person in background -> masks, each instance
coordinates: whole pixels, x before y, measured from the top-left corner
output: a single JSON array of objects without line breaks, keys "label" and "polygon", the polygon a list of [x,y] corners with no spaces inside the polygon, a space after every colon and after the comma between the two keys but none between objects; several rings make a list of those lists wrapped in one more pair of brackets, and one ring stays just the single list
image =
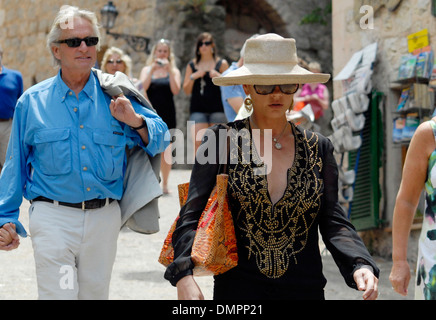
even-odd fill
[{"label": "person in background", "polygon": [[435,216],[436,210],[436,116],[431,119],[419,125],[411,140],[407,153],[403,169],[401,184],[397,196],[393,215],[392,244],[392,256],[393,264],[389,278],[393,289],[398,293],[404,296],[408,295],[408,287],[411,276],[411,269],[407,260],[408,241],[412,224],[422,191],[425,190],[426,200],[425,210],[419,242],[417,259],[415,287],[415,299],[423,300],[436,300],[436,220]]},{"label": "person in background", "polygon": [[129,55],[124,52],[123,50],[116,47],[111,47],[105,51],[102,61],[101,66],[101,70],[107,73],[114,74],[118,71],[126,74],[138,89],[141,90],[142,86],[141,82],[132,75],[132,60]]},{"label": "person in background", "polygon": [[[18,247],[18,236],[27,237],[27,232],[18,219],[23,196],[32,203],[29,209],[29,227],[34,253],[39,299],[107,299],[112,269],[115,260],[118,236],[121,226],[121,212],[118,202],[123,194],[123,181],[127,163],[126,148],[140,147],[152,156],[164,151],[167,145],[164,136],[167,132],[167,126],[158,115],[135,100],[123,96],[111,97],[104,92],[96,75],[92,69],[96,62],[100,33],[96,16],[93,12],[70,6],[62,6],[55,19],[47,38],[47,45],[52,55],[54,63],[59,69],[57,75],[39,83],[26,91],[17,102],[6,160],[0,180],[0,225],[1,229],[0,250],[9,250]],[[6,244],[7,231],[12,241]],[[67,20],[69,28],[64,27]]]},{"label": "person in background", "polygon": [[[221,92],[221,96],[225,114],[229,123],[235,120],[241,107],[243,106],[243,102],[245,97],[245,93],[241,85],[236,85],[234,86],[224,86],[220,87]],[[229,68],[222,73],[223,76],[230,72],[239,68],[243,65],[245,45],[245,42],[242,48],[241,48],[239,61],[232,63]],[[257,34],[250,37],[249,39],[257,37]]]},{"label": "person in background", "polygon": [[[214,299],[238,300],[253,299],[310,299],[323,300],[326,280],[323,275],[319,244],[319,233],[335,261],[346,283],[352,288],[363,291],[363,298],[370,300],[377,299],[379,269],[353,226],[344,213],[338,201],[338,171],[332,143],[320,134],[300,129],[286,119],[286,111],[292,107],[294,95],[301,83],[325,83],[331,75],[311,72],[298,66],[295,39],[286,39],[276,34],[266,34],[247,40],[243,66],[224,76],[213,78],[216,85],[242,85],[247,97],[243,103],[253,106],[253,112],[249,118],[229,123],[230,151],[227,168],[228,180],[227,192],[229,205],[234,223],[238,255],[238,265],[226,272],[214,277]],[[223,156],[216,152],[216,157],[206,162],[198,154],[192,171],[186,204],[181,208],[172,240],[175,261],[166,268],[165,277],[177,290],[179,299],[202,299],[203,295],[193,276],[194,265],[190,257],[199,219],[214,186]],[[205,149],[220,150],[223,124],[212,127],[203,140]]]},{"label": "person in background", "polygon": [[[153,47],[150,55],[146,62],[146,66],[141,70],[140,78],[145,94],[149,99],[156,111],[162,118],[167,125],[170,131],[176,129],[176,113],[174,100],[174,96],[180,92],[181,86],[181,74],[176,65],[175,57],[169,41],[161,38]],[[161,158],[162,188],[164,194],[169,194],[168,181],[172,165],[171,148],[171,143]]]},{"label": "person in background", "polygon": [[202,132],[213,124],[222,123],[226,123],[227,119],[225,115],[221,98],[221,92],[219,87],[214,86],[212,79],[222,74],[229,66],[228,62],[224,59],[220,58],[217,53],[217,48],[212,35],[207,32],[203,32],[198,36],[195,49],[195,58],[190,61],[187,65],[183,84],[183,90],[187,95],[191,95],[190,104],[190,116],[189,120],[194,122],[192,133],[194,144],[194,152],[196,152],[201,143]]},{"label": "person in background", "polygon": [[[302,102],[304,103],[304,105],[310,104],[315,117],[315,123],[320,124],[322,118],[324,114],[324,110],[327,110],[329,107],[329,95],[328,88],[324,84],[318,83],[309,83],[303,85],[295,95],[295,103]],[[316,73],[321,73],[321,67],[319,63],[314,61],[309,63],[308,66],[309,71]]]},{"label": "person in background", "polygon": [[108,73],[113,74],[118,71],[122,72],[130,77],[131,77],[132,62],[130,58],[124,52],[124,51],[116,47],[111,47],[106,50],[102,60],[101,66],[101,70]]},{"label": "person in background", "polygon": [[3,57],[3,50],[0,45],[0,173],[5,161],[7,148],[9,140],[12,124],[12,120],[14,113],[16,102],[23,92],[23,82],[21,73],[18,71],[6,68],[2,63]]}]

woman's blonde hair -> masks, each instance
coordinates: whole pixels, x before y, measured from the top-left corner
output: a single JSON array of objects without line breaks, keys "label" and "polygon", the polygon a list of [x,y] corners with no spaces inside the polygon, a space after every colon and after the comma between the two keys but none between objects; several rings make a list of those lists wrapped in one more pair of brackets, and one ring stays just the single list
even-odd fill
[{"label": "woman's blonde hair", "polygon": [[170,63],[172,69],[176,69],[177,67],[175,60],[175,56],[172,49],[170,41],[165,39],[160,39],[152,48],[151,52],[146,61],[146,66],[148,66],[152,64],[155,59],[155,52],[158,46],[161,45],[166,45],[169,51],[169,54],[168,59]]}]

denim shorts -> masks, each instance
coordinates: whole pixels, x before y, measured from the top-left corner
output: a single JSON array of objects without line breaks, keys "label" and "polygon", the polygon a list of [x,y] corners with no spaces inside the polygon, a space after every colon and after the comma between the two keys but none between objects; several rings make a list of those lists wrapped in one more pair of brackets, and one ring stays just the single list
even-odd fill
[{"label": "denim shorts", "polygon": [[226,123],[228,122],[224,112],[205,113],[199,112],[193,112],[190,116],[189,120],[195,122],[196,124],[201,123],[208,123],[212,124],[222,123]]}]

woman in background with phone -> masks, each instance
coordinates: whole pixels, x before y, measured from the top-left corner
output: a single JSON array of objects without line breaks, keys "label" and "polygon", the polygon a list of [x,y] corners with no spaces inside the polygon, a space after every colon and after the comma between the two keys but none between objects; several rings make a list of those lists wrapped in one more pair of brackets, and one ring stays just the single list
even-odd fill
[{"label": "woman in background with phone", "polygon": [[[181,74],[175,63],[175,58],[169,40],[161,39],[154,46],[145,66],[142,70],[140,75],[140,79],[142,83],[145,95],[148,98],[160,117],[164,120],[170,131],[176,128],[176,120],[175,105],[173,97],[179,93],[181,86]],[[172,165],[171,160],[171,143],[165,151],[161,159],[162,187],[164,194],[169,194],[168,181]]]}]

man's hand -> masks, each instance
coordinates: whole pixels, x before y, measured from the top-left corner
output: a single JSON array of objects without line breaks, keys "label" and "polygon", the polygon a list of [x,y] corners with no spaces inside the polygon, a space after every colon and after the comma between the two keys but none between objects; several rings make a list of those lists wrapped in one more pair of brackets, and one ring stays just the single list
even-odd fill
[{"label": "man's hand", "polygon": [[110,110],[113,117],[131,127],[139,127],[142,125],[143,121],[142,117],[136,113],[129,99],[124,96],[120,96],[118,97],[114,97],[111,101],[110,106]]},{"label": "man's hand", "polygon": [[11,223],[7,223],[1,227],[0,230],[0,250],[10,251],[11,250],[16,249],[19,245],[19,237],[15,230],[16,230],[16,228],[15,224]]},{"label": "man's hand", "polygon": [[[109,106],[111,113],[113,117],[131,127],[136,128],[143,126],[144,120],[141,115],[137,114],[134,109],[129,99],[127,99],[123,94],[118,97],[113,97]],[[144,145],[147,145],[149,141],[148,133],[148,129],[145,127],[137,131],[143,141]]]}]

